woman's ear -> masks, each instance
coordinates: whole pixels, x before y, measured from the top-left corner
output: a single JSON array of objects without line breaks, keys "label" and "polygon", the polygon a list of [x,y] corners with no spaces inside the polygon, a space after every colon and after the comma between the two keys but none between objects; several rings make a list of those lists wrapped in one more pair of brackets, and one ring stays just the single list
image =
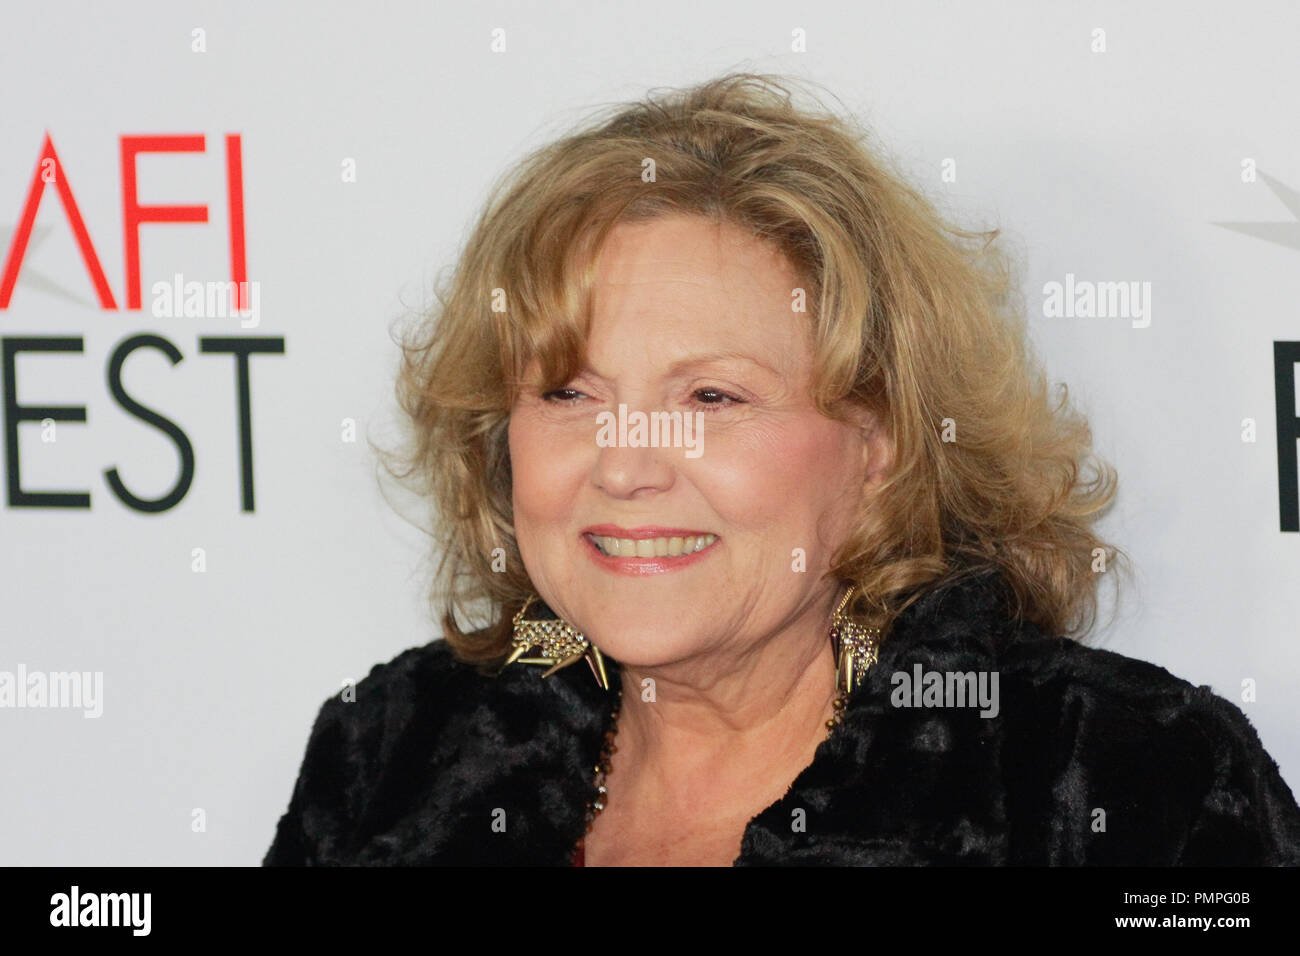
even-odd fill
[{"label": "woman's ear", "polygon": [[892,440],[881,416],[863,408],[858,415],[860,432],[863,442],[863,451],[867,485],[876,485],[883,481],[893,467],[894,449]]}]

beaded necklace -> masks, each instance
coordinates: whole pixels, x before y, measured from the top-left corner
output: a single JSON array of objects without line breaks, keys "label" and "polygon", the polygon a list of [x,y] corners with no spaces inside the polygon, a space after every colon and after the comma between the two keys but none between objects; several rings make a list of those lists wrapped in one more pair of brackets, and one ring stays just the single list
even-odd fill
[{"label": "beaded necklace", "polygon": [[[593,829],[596,817],[604,810],[608,791],[605,781],[611,769],[612,755],[618,750],[614,742],[617,734],[618,719],[621,708],[622,692],[620,687],[611,715],[611,724],[604,736],[601,750],[594,768],[594,794],[586,803],[584,834],[578,840],[571,854],[571,866],[585,866],[585,837]],[[827,733],[826,739],[830,738],[843,721],[843,714],[845,707],[845,695],[838,692],[832,703],[834,709],[832,717],[826,721]]]}]

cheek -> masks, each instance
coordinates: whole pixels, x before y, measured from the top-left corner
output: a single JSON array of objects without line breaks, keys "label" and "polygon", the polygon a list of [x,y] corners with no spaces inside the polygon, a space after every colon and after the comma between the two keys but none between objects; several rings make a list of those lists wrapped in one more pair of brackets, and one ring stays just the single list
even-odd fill
[{"label": "cheek", "polygon": [[852,486],[849,467],[860,462],[846,443],[841,429],[820,417],[800,417],[777,426],[757,429],[724,444],[715,442],[713,456],[705,455],[708,472],[701,472],[701,482],[720,491],[719,512],[733,516],[739,525],[812,524]]},{"label": "cheek", "polygon": [[512,419],[509,434],[512,481],[512,496],[517,526],[523,527],[564,519],[574,499],[573,492],[574,483],[581,481],[584,473],[582,449],[570,447],[564,435],[531,420],[525,415]]}]

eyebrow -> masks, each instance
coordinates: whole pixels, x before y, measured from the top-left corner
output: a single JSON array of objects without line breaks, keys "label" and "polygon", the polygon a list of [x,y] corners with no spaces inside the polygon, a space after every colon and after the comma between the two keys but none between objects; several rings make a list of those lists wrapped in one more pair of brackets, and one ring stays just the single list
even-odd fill
[{"label": "eyebrow", "polygon": [[[770,365],[746,353],[732,350],[727,350],[690,356],[673,362],[667,370],[667,377],[677,376],[694,367],[722,362],[737,361],[748,363],[779,378],[783,375]],[[584,370],[597,378],[608,381],[607,377],[602,375],[589,365]]]}]

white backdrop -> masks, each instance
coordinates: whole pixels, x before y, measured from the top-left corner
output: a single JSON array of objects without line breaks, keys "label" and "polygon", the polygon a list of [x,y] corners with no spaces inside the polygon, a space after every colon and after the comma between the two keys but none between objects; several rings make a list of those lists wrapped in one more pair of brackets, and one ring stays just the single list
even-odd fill
[{"label": "white backdrop", "polygon": [[[320,702],[376,663],[439,635],[425,608],[426,542],[382,497],[365,435],[382,438],[393,414],[391,321],[425,302],[436,274],[450,264],[493,179],[527,149],[561,132],[595,106],[737,69],[795,74],[817,80],[874,129],[919,185],[967,226],[998,226],[1022,254],[1032,333],[1054,381],[1065,381],[1093,422],[1099,451],[1119,468],[1122,492],[1103,532],[1133,556],[1141,576],[1095,644],[1155,662],[1242,705],[1293,788],[1300,784],[1299,534],[1280,531],[1273,341],[1300,341],[1300,202],[1300,124],[1295,123],[1300,13],[1292,4],[1087,3],[713,3],[634,3],[11,3],[0,29],[0,255],[9,255],[48,132],[57,156],[7,308],[0,308],[0,339],[80,338],[78,352],[16,354],[15,400],[22,406],[84,406],[87,420],[16,424],[23,490],[89,492],[90,509],[18,508],[6,493],[0,518],[0,672],[102,672],[101,716],[69,708],[0,708],[0,864],[256,864],[287,801]],[[225,137],[239,136],[245,267],[261,293],[256,328],[233,318],[152,315],[153,282],[232,278]],[[125,391],[179,427],[193,446],[194,481],[177,506],[151,515],[128,508],[103,476],[113,467],[137,497],[159,498],[177,483],[179,453],[171,438],[126,412],[107,383],[113,349],[134,334],[160,335],[181,353],[177,365],[150,347],[125,359]],[[141,204],[206,205],[208,222],[140,226],[141,310],[128,309],[122,140],[140,136],[203,136],[203,151],[143,154],[135,160]],[[1151,282],[1151,320],[1043,316],[1044,285],[1076,280]],[[199,337],[283,338],[283,354],[252,356],[249,365],[255,511],[241,510],[236,364],[230,355],[200,353]],[[105,308],[58,194],[59,175],[70,189],[116,308]],[[1292,223],[1278,230],[1228,230],[1225,221]],[[1243,419],[1255,421],[1256,441],[1243,441]]]}]

